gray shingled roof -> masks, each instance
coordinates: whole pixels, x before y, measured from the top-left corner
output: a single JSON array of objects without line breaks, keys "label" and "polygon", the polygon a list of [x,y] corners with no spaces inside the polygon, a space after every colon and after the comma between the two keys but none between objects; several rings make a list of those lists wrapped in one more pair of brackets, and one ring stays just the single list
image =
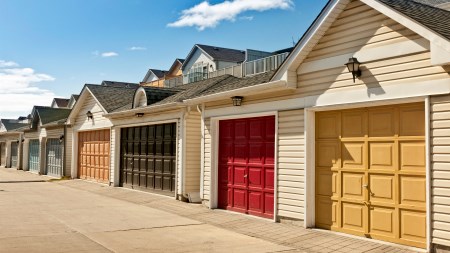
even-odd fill
[{"label": "gray shingled roof", "polygon": [[124,82],[112,81],[103,81],[101,85],[104,86],[115,87],[124,88],[122,87],[129,88],[135,88],[139,87],[139,84],[135,83]]},{"label": "gray shingled roof", "polygon": [[28,123],[18,123],[17,120],[13,119],[1,119],[1,122],[2,124],[5,128],[7,132],[10,131],[17,130],[28,125]]},{"label": "gray shingled roof", "polygon": [[73,97],[76,102],[78,100],[80,95],[74,94],[73,93],[71,97]]},{"label": "gray shingled roof", "polygon": [[89,89],[99,102],[102,106],[108,113],[116,110],[124,106],[132,103],[135,91],[135,87],[131,88],[123,87],[125,86],[119,87],[109,86],[89,84],[84,85]]},{"label": "gray shingled roof", "polygon": [[54,100],[57,106],[61,108],[67,107],[70,99],[60,98],[54,98]]},{"label": "gray shingled roof", "polygon": [[63,108],[55,108],[43,106],[35,106],[33,110],[34,111],[39,115],[40,120],[43,125],[59,121],[65,121],[68,117],[71,111],[71,109]]},{"label": "gray shingled roof", "polygon": [[230,62],[237,62],[235,63],[243,62],[245,59],[245,51],[241,50],[240,50],[218,47],[206,45],[197,44],[196,46],[197,46],[203,50],[215,60]]},{"label": "gray shingled roof", "polygon": [[270,71],[264,73],[258,74],[250,77],[238,78],[234,80],[229,80],[223,83],[218,83],[191,97],[189,98],[195,98],[214,94],[243,88],[257,85],[269,82],[276,71]]},{"label": "gray shingled roof", "polygon": [[450,40],[450,11],[445,10],[433,7],[430,5],[423,3],[424,1],[419,2],[411,0],[378,0],[393,9],[407,16],[437,33],[449,40]]},{"label": "gray shingled roof", "polygon": [[150,69],[148,70],[150,71],[158,77],[159,79],[164,78],[164,77],[167,72],[166,70]]}]

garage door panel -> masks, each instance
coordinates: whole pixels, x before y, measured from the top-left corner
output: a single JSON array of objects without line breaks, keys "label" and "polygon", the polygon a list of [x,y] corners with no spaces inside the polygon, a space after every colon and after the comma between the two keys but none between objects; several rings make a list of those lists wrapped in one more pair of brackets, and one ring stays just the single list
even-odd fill
[{"label": "garage door panel", "polygon": [[391,171],[395,169],[394,163],[397,159],[396,160],[397,155],[394,153],[396,149],[395,148],[395,142],[369,142],[369,170],[387,170]]},{"label": "garage door panel", "polygon": [[275,175],[273,167],[269,168],[265,168],[264,173],[264,188],[269,190],[273,190],[274,189]]},{"label": "garage door panel", "polygon": [[366,152],[365,147],[365,143],[363,142],[343,142],[342,145],[342,167],[345,169],[357,169],[362,170],[366,167],[366,163],[364,155]]},{"label": "garage door panel", "polygon": [[350,173],[344,172],[346,173],[342,173],[342,180],[341,178],[342,186],[342,198],[363,200],[364,198],[363,186],[364,184],[364,174],[362,173]]},{"label": "garage door panel", "polygon": [[251,187],[255,187],[260,189],[264,187],[264,183],[263,185],[264,179],[264,168],[259,167],[249,167],[248,172],[248,186]]},{"label": "garage door panel", "polygon": [[426,239],[426,214],[423,212],[417,212],[409,210],[400,210],[400,235],[401,239],[403,239],[414,242],[421,243]]},{"label": "garage door panel", "polygon": [[425,149],[425,142],[423,141],[413,142],[409,142],[400,142],[400,169],[403,171],[416,171],[421,172],[425,170],[426,162]]},{"label": "garage door panel", "polygon": [[59,139],[49,139],[48,138],[46,147],[47,149],[46,170],[46,174],[52,176],[59,177],[63,176],[63,146],[62,141],[61,143]]},{"label": "garage door panel", "polygon": [[416,205],[423,206],[426,201],[426,181],[425,177],[406,176],[402,175],[400,178],[400,203],[408,205]]},{"label": "garage door panel", "polygon": [[233,181],[229,183],[236,186],[246,187],[246,182],[247,172],[246,167],[233,166]]},{"label": "garage door panel", "polygon": [[399,136],[417,136],[421,137],[425,135],[425,117],[424,108],[423,104],[419,105],[400,107],[399,110],[400,119],[399,122]]},{"label": "garage door panel", "polygon": [[[329,112],[320,112],[316,114],[316,223],[318,227],[419,247],[426,247],[426,156],[424,103],[396,105]],[[340,160],[340,166],[335,163]],[[335,193],[335,186],[339,192]]]},{"label": "garage door panel", "polygon": [[380,207],[376,206],[371,208],[369,212],[370,218],[370,228],[369,232],[374,235],[387,236],[395,239],[395,224],[397,223],[395,214],[396,210],[393,208]]},{"label": "garage door panel", "polygon": [[342,202],[342,208],[341,206],[342,214],[342,228],[344,229],[356,231],[361,233],[365,233],[365,223],[367,219],[365,211],[364,212],[365,206],[362,204],[352,203],[346,202]]},{"label": "garage door panel", "polygon": [[273,196],[274,186],[274,156],[275,116],[266,117],[220,121],[219,124],[219,175],[218,197],[219,195],[218,207],[264,217],[273,217],[273,212],[274,200]]},{"label": "garage door panel", "polygon": [[364,111],[349,111],[351,112],[346,112],[342,113],[342,136],[343,138],[352,137],[363,137],[367,134],[366,131],[367,130],[366,123],[366,112]]},{"label": "garage door panel", "polygon": [[383,203],[384,204],[391,205],[395,204],[395,189],[397,188],[394,175],[373,174],[369,176],[369,181],[370,189],[369,187],[370,195],[369,197],[371,202]]},{"label": "garage door panel", "polygon": [[394,137],[396,130],[395,128],[396,126],[395,122],[396,118],[396,113],[395,108],[391,108],[379,109],[369,110],[368,114],[369,116],[369,133],[368,133],[370,137]]},{"label": "garage door panel", "polygon": [[29,171],[36,172],[36,173],[40,171],[40,144],[39,140],[30,140],[29,143],[29,152],[28,163]]},{"label": "garage door panel", "polygon": [[341,135],[340,130],[341,129],[340,124],[341,117],[339,112],[334,112],[336,113],[324,113],[319,116],[316,121],[317,127],[318,129],[317,134],[318,138],[324,139],[331,138],[337,138]]},{"label": "garage door panel", "polygon": [[316,157],[316,164],[318,167],[335,168],[339,168],[340,166],[340,149],[339,145],[340,145],[338,141],[318,141],[316,144],[317,148]]}]

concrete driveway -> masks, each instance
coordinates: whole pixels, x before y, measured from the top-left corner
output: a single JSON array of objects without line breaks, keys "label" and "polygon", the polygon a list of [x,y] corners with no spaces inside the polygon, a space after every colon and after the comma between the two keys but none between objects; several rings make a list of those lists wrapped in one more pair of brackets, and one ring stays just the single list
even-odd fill
[{"label": "concrete driveway", "polygon": [[171,213],[113,198],[107,197],[45,181],[49,178],[24,172],[6,169],[0,169],[0,252],[280,252],[291,250],[291,248],[223,229]]}]

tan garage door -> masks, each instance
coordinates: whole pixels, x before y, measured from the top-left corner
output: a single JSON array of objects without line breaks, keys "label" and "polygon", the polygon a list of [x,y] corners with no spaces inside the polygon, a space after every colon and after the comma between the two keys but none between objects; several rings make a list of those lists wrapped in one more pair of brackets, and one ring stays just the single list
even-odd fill
[{"label": "tan garage door", "polygon": [[109,183],[110,146],[110,130],[100,130],[98,131],[79,132],[79,138],[78,177],[82,179],[94,180],[100,182],[105,183]]},{"label": "tan garage door", "polygon": [[418,247],[426,247],[426,224],[425,133],[425,117],[423,103],[336,111],[316,113],[316,226],[322,228]]}]

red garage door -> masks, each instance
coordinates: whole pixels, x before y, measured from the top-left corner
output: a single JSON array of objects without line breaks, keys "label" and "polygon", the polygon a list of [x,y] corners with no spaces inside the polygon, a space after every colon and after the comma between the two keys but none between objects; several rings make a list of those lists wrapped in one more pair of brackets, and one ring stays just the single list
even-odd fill
[{"label": "red garage door", "polygon": [[220,121],[219,128],[219,164],[218,207],[225,209],[269,218],[273,218],[274,200],[274,156],[275,134],[275,116],[263,117]]}]

